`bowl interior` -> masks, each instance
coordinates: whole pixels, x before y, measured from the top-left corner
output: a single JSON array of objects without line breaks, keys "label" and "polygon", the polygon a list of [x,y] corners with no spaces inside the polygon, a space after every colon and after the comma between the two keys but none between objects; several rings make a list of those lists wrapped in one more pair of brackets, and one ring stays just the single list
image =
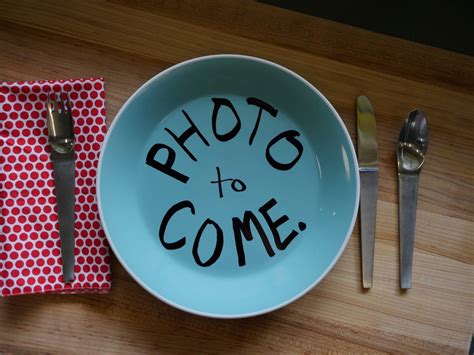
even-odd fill
[{"label": "bowl interior", "polygon": [[324,97],[305,81],[291,72],[270,62],[244,56],[211,56],[185,62],[162,73],[148,82],[133,95],[117,115],[103,148],[99,172],[99,202],[104,228],[114,251],[129,273],[145,288],[160,299],[189,312],[218,317],[238,317],[259,314],[287,304],[315,285],[329,270],[342,252],[352,230],[356,214],[359,189],[354,150],[348,134],[340,118]]}]

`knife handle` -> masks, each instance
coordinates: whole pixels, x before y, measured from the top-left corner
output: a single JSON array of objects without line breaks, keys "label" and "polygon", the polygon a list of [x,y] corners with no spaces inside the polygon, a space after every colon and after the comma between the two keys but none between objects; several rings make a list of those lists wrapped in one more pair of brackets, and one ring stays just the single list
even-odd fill
[{"label": "knife handle", "polygon": [[419,174],[398,174],[399,190],[399,225],[400,247],[400,287],[403,289],[410,289],[412,282],[412,272],[415,232],[418,190]]},{"label": "knife handle", "polygon": [[371,288],[373,280],[374,253],[375,243],[376,210],[377,206],[378,176],[378,171],[375,169],[365,170],[361,170],[360,173],[361,196],[360,205],[361,249],[362,271],[362,280],[364,288]]}]

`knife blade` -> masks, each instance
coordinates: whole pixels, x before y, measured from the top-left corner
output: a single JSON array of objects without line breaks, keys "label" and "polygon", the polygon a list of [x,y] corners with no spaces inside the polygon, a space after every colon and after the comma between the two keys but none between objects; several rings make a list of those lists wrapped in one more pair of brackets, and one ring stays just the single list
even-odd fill
[{"label": "knife blade", "polygon": [[373,281],[374,252],[375,246],[375,235],[378,181],[378,161],[377,148],[376,125],[375,117],[371,103],[366,96],[359,96],[357,99],[357,139],[360,182],[360,213],[361,245],[362,283],[364,288],[371,288]]}]

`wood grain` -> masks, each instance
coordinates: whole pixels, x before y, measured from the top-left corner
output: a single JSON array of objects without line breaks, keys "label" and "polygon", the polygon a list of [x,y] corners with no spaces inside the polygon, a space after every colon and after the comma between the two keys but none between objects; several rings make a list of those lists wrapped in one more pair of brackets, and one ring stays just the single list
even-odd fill
[{"label": "wood grain", "polygon": [[[288,307],[257,318],[230,321],[206,319],[177,311],[155,299],[138,286],[114,259],[113,266],[114,289],[109,296],[33,296],[4,299],[0,306],[0,352],[91,352],[95,353],[136,352],[293,352],[343,352],[466,353],[474,326],[474,156],[474,58],[385,36],[253,2],[191,1],[21,1],[0,2],[0,80],[54,79],[87,76],[102,76],[106,79],[108,124],[129,95],[151,76],[180,61],[201,55],[219,53],[240,53],[258,56],[275,61],[299,73],[320,89],[340,113],[351,134],[355,138],[355,97],[361,94],[369,95],[376,112],[379,137],[380,174],[374,288],[365,293],[360,286],[359,230],[357,226],[341,259],[323,282],[307,295]],[[430,148],[421,179],[414,264],[413,289],[403,293],[398,289],[398,232],[395,146],[402,120],[415,107],[426,110],[430,126]]]}]

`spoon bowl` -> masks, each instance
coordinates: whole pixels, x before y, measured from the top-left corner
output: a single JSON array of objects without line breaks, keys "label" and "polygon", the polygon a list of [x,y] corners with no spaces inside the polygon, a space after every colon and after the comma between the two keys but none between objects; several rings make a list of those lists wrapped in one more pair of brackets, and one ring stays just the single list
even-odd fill
[{"label": "spoon bowl", "polygon": [[423,164],[424,163],[428,145],[428,128],[426,116],[422,110],[412,110],[409,114],[405,121],[400,133],[397,151],[399,172],[403,173],[414,174],[419,173]]}]

